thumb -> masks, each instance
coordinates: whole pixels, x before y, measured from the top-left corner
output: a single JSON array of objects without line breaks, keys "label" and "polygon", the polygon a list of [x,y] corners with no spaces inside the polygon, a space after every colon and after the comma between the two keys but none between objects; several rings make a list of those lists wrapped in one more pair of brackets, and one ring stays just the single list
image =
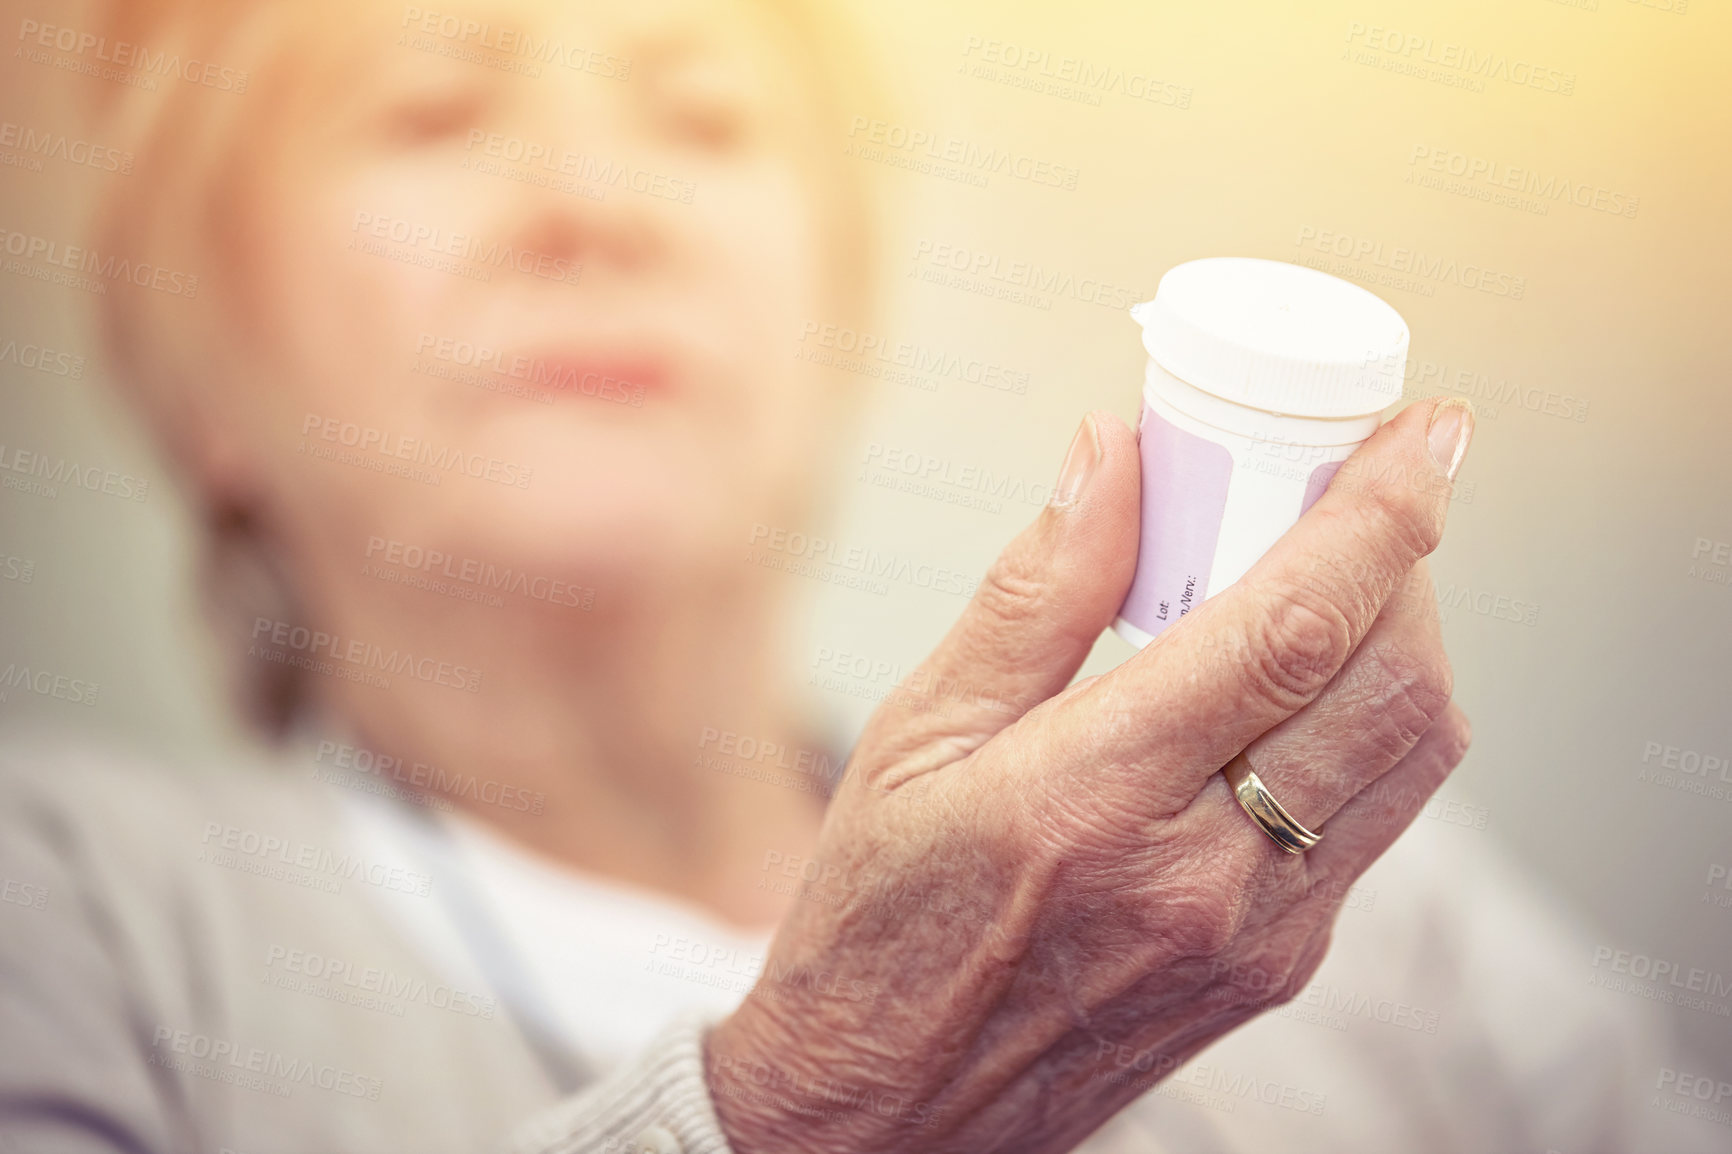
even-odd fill
[{"label": "thumb", "polygon": [[1086,415],[1073,438],[1048,504],[994,561],[962,615],[930,656],[874,714],[859,742],[859,753],[880,766],[894,764],[901,781],[966,756],[1036,705],[1065,688],[1119,608],[1130,585],[1137,560],[1140,464],[1135,436],[1117,417],[1098,411]]}]

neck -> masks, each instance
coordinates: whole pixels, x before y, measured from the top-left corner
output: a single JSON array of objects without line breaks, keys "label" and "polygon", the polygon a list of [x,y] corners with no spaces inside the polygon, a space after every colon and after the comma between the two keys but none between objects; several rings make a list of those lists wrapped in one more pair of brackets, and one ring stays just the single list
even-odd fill
[{"label": "neck", "polygon": [[765,928],[777,922],[791,899],[763,886],[765,861],[809,858],[823,814],[818,775],[794,769],[836,757],[801,729],[798,699],[781,660],[781,617],[771,589],[659,591],[593,613],[542,604],[429,606],[413,591],[386,587],[351,614],[374,643],[482,670],[482,687],[475,693],[396,676],[387,690],[340,681],[320,686],[344,720],[378,751],[427,764],[460,782],[497,783],[503,788],[456,789],[449,798],[474,817],[556,863],[686,899],[739,928]]}]

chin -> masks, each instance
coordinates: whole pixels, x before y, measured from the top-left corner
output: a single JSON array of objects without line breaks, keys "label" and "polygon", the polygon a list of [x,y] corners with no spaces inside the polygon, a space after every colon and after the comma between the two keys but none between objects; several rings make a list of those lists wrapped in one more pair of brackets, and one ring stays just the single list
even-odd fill
[{"label": "chin", "polygon": [[737,536],[743,543],[748,519],[722,526],[690,501],[675,503],[645,499],[649,494],[618,484],[612,488],[582,492],[510,493],[492,509],[449,526],[448,539],[464,542],[452,550],[465,552],[495,566],[510,566],[591,586],[618,590],[695,575],[699,570],[713,570],[721,559],[738,563],[740,550],[727,548]]}]

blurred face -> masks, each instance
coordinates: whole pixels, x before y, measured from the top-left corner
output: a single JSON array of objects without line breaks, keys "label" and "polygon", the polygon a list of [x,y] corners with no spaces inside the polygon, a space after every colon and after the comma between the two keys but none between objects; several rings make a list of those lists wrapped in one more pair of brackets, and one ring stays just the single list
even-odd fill
[{"label": "blurred face", "polygon": [[369,539],[383,537],[503,566],[524,564],[612,590],[647,570],[741,572],[740,550],[753,523],[796,520],[838,398],[791,354],[803,323],[832,321],[829,204],[814,157],[824,145],[797,43],[758,0],[652,0],[539,3],[484,1],[458,9],[346,4],[318,16],[289,80],[245,142],[235,242],[250,372],[221,386],[222,425],[250,441],[240,454],[290,534],[298,562],[353,581]]}]

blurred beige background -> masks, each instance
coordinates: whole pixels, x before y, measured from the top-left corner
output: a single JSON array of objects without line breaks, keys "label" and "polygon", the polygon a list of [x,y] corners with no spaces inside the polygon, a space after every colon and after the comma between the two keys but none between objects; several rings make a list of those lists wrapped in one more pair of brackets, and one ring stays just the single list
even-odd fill
[{"label": "blurred beige background", "polygon": [[[1397,306],[1414,330],[1410,397],[1453,391],[1474,398],[1482,421],[1435,568],[1461,702],[1475,722],[1476,745],[1430,817],[1512,849],[1593,926],[1596,942],[1732,977],[1732,757],[1732,357],[1725,337],[1732,250],[1732,19],[1720,4],[1663,0],[1160,4],[884,1],[855,7],[884,92],[883,107],[860,108],[844,147],[885,192],[884,314],[870,335],[881,348],[907,343],[936,371],[901,374],[843,363],[873,403],[853,451],[835,462],[845,495],[829,533],[840,545],[975,574],[1038,508],[1081,413],[1098,406],[1135,420],[1143,352],[1123,306],[1150,295],[1166,267],[1207,254],[1303,260],[1365,284]],[[0,685],[0,727],[50,726],[111,735],[172,756],[214,755],[231,739],[189,584],[188,524],[158,463],[107,394],[83,294],[8,269],[0,278],[0,444],[152,479],[145,501],[65,488],[54,497],[0,489],[0,668],[30,666],[99,684],[91,707]],[[811,671],[813,697],[845,738],[957,614],[957,596],[894,580],[878,593],[811,582],[807,634],[790,658]],[[39,164],[0,138],[0,228],[76,242],[100,174],[51,158]],[[70,132],[85,81],[8,53],[0,84],[0,122]],[[1732,1080],[1732,998],[1708,999],[1721,1009],[1664,1008],[1706,1072]],[[852,339],[818,317],[788,340],[795,355],[844,357]],[[79,5],[3,0],[8,43],[26,18],[77,24]],[[1129,647],[1106,636],[1086,673],[1122,661]],[[25,345],[69,354],[46,370],[23,363]],[[1556,981],[1585,983],[1595,970],[1587,957]]]}]

